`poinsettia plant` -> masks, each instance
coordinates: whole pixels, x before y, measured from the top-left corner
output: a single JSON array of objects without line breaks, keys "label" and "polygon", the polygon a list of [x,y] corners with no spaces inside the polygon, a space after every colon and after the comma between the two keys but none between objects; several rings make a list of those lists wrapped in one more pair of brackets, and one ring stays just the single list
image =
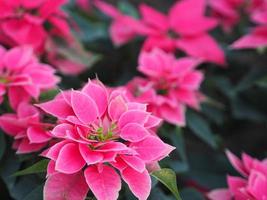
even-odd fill
[{"label": "poinsettia plant", "polygon": [[17,1],[1,0],[0,5],[0,189],[0,199],[29,200],[84,200],[88,199],[107,200],[125,199],[178,200],[267,200],[266,126],[267,116],[267,62],[266,58],[267,34],[267,0],[197,0],[143,1],[119,0],[115,1],[93,0],[21,0]]}]

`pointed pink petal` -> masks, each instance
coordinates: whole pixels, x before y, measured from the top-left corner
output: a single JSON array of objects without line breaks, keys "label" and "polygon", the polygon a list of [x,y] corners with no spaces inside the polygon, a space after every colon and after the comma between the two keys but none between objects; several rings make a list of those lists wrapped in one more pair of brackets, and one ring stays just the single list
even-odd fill
[{"label": "pointed pink petal", "polygon": [[87,168],[84,173],[86,180],[87,183],[89,187],[98,200],[115,200],[118,198],[119,194],[120,193],[118,193],[121,188],[121,181],[119,176],[114,169],[108,166],[104,165],[101,172],[98,170],[96,166],[92,166]]},{"label": "pointed pink petal", "polygon": [[97,84],[91,81],[90,81],[83,87],[82,91],[92,98],[95,102],[98,108],[99,113],[100,117],[106,110],[108,101],[107,92],[105,88],[99,84]]},{"label": "pointed pink petal", "polygon": [[228,186],[230,191],[231,191],[232,194],[238,193],[240,192],[240,188],[242,188],[246,186],[247,185],[247,181],[245,179],[238,177],[236,177],[228,176],[227,179]]},{"label": "pointed pink petal", "polygon": [[27,134],[28,138],[30,141],[30,143],[41,143],[48,142],[52,137],[44,130],[40,127],[36,127],[32,126],[27,129]]},{"label": "pointed pink petal", "polygon": [[56,161],[58,157],[60,151],[65,145],[69,143],[67,140],[64,140],[55,144],[46,151],[42,153],[42,156],[46,157],[54,161]]},{"label": "pointed pink petal", "polygon": [[117,121],[123,113],[127,111],[127,106],[124,100],[121,96],[118,96],[116,97],[112,100],[111,101],[109,104],[108,111],[109,117],[110,117],[112,121]]},{"label": "pointed pink petal", "polygon": [[207,34],[203,34],[195,37],[185,37],[178,39],[176,44],[178,48],[184,51],[189,55],[198,58],[205,60],[203,61],[213,62],[220,65],[225,65],[225,58],[223,50],[219,47],[218,43],[210,36]]},{"label": "pointed pink petal", "polygon": [[47,167],[47,173],[46,177],[49,177],[47,176],[51,175],[55,173],[59,173],[55,171],[55,162],[52,160],[50,160]]},{"label": "pointed pink petal", "polygon": [[65,123],[61,123],[63,124],[60,124],[54,127],[54,129],[50,132],[55,136],[60,138],[64,138],[66,135],[68,130],[69,131],[73,131],[73,126],[69,124]]},{"label": "pointed pink petal", "polygon": [[[131,143],[130,147],[134,149],[138,154],[141,159],[147,162],[157,161],[159,159],[163,156],[163,154],[165,154],[168,148],[169,148],[167,144],[166,144],[157,137],[155,136],[148,136],[143,140],[139,142],[133,143]],[[165,156],[167,156],[168,155],[164,155]]]},{"label": "pointed pink petal", "polygon": [[214,190],[208,193],[208,195],[207,195],[210,200],[231,200],[232,198],[230,191],[227,189],[218,189]]},{"label": "pointed pink petal", "polygon": [[242,37],[233,43],[231,46],[236,49],[249,48],[258,48],[267,46],[267,27],[264,26],[260,27],[262,26],[255,28],[252,32]]},{"label": "pointed pink petal", "polygon": [[248,174],[243,164],[240,159],[233,154],[228,150],[226,150],[226,154],[233,167],[241,174],[246,177],[247,175],[248,177]]},{"label": "pointed pink petal", "polygon": [[50,101],[40,104],[36,105],[39,107],[43,110],[49,114],[50,114],[58,118],[63,119],[67,118],[69,116],[74,115],[74,113],[72,109],[64,99],[59,99]]},{"label": "pointed pink petal", "polygon": [[19,124],[16,116],[14,115],[16,114],[5,114],[1,116],[0,117],[0,124],[1,130],[2,128],[4,132],[12,136],[16,136],[19,133],[24,131],[25,129],[25,124]]},{"label": "pointed pink petal", "polygon": [[29,153],[36,152],[42,149],[45,145],[44,143],[34,144],[30,144],[30,141],[26,138],[22,138],[24,139],[20,140],[19,144],[18,144],[16,153],[20,154],[24,154]]},{"label": "pointed pink petal", "polygon": [[18,105],[22,102],[29,102],[30,100],[30,95],[22,88],[24,87],[15,86],[11,86],[13,87],[9,87],[8,92],[9,104],[10,102],[11,107],[15,110],[17,109]]},{"label": "pointed pink petal", "polygon": [[176,108],[168,106],[169,105],[162,105],[159,109],[160,117],[161,117],[168,122],[172,124],[181,126],[185,126],[185,107],[182,105],[180,104],[176,106]]},{"label": "pointed pink petal", "polygon": [[125,140],[132,142],[138,142],[142,140],[150,134],[147,129],[140,125],[136,123],[127,123],[121,130],[120,137]]},{"label": "pointed pink petal", "polygon": [[128,185],[133,194],[140,200],[146,200],[148,197],[150,193],[151,189],[151,180],[147,170],[141,173],[136,171],[131,168],[127,167],[129,168],[124,169],[121,174],[123,179]]},{"label": "pointed pink petal", "polygon": [[140,12],[142,16],[142,20],[147,24],[157,29],[165,31],[169,28],[168,25],[169,25],[168,22],[167,16],[161,13],[149,6],[144,4],[141,4],[140,8]]},{"label": "pointed pink petal", "polygon": [[79,149],[82,156],[88,165],[96,164],[97,163],[101,163],[103,159],[103,154],[99,152],[91,150],[89,146],[86,144],[79,144]]},{"label": "pointed pink petal", "polygon": [[128,147],[124,144],[120,142],[109,142],[105,144],[98,149],[99,152],[103,152],[118,151],[123,151],[128,150]]},{"label": "pointed pink petal", "polygon": [[12,49],[5,54],[5,57],[4,62],[7,67],[12,71],[13,70],[17,70],[24,66],[32,60],[33,56],[33,50],[31,47],[27,46],[23,46],[21,47],[17,47]]},{"label": "pointed pink petal", "polygon": [[122,158],[125,163],[126,163],[132,168],[137,171],[141,173],[146,169],[145,163],[139,158],[135,156],[133,156],[121,155],[120,157]]},{"label": "pointed pink petal", "polygon": [[72,174],[68,174],[56,173],[49,176],[45,183],[44,190],[44,200],[68,200],[66,199],[73,200],[84,200],[86,197],[89,190],[82,172],[78,172],[80,173]]},{"label": "pointed pink petal", "polygon": [[205,0],[197,0],[199,1],[191,0],[185,0],[183,1],[179,1],[175,4],[172,7],[169,12],[169,14],[170,26],[179,33],[186,34],[199,33],[208,30],[216,25],[216,21],[208,19],[204,20],[204,15],[206,4]]},{"label": "pointed pink petal", "polygon": [[126,124],[131,123],[136,123],[142,125],[147,121],[148,117],[148,113],[143,111],[133,110],[129,110],[131,111],[128,111],[122,114],[119,120],[119,127],[121,128],[125,126]]},{"label": "pointed pink petal", "polygon": [[95,102],[92,98],[87,95],[86,94],[79,91],[73,91],[71,101],[73,110],[78,119],[85,124],[89,124],[96,120],[96,119],[99,115],[96,103]]},{"label": "pointed pink petal", "polygon": [[78,145],[71,143],[63,146],[58,155],[58,157],[56,161],[56,170],[63,173],[70,174],[75,173],[79,171],[84,167],[85,163],[85,162],[79,151],[79,149]]}]

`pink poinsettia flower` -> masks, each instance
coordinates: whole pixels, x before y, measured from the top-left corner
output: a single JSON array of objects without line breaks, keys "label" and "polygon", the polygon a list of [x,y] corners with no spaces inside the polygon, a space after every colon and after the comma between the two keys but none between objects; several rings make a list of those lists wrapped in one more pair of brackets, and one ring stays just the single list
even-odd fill
[{"label": "pink poinsettia flower", "polygon": [[[109,5],[105,4],[105,8],[100,9],[105,13],[113,18],[113,22],[110,29],[111,37],[114,43],[118,43],[122,44],[127,42],[132,39],[137,35],[145,36],[147,37],[142,50],[149,51],[156,47],[160,48],[166,51],[174,51],[178,49],[191,56],[203,59],[205,61],[216,63],[223,66],[225,63],[224,53],[217,43],[207,32],[211,30],[217,26],[217,19],[205,16],[205,9],[206,5],[205,0],[182,0],[173,5],[167,16],[159,12],[153,8],[143,4],[140,7],[141,19],[137,20],[129,16],[124,15],[115,8]],[[120,36],[127,33],[127,37]],[[123,34],[118,34],[119,32]]]},{"label": "pink poinsettia flower", "polygon": [[251,157],[246,154],[242,154],[242,161],[230,152],[226,151],[228,158],[233,166],[243,177],[237,177],[229,176],[227,177],[228,189],[218,189],[213,191],[208,194],[209,200],[249,200],[247,199],[256,200],[267,200],[267,160],[260,161]]},{"label": "pink poinsettia flower", "polygon": [[267,1],[262,1],[260,2],[262,3],[257,6],[251,7],[254,9],[250,9],[250,13],[251,19],[256,25],[247,35],[243,36],[232,44],[232,47],[236,49],[253,48],[251,49],[258,48],[262,48],[267,46]]},{"label": "pink poinsettia flower", "polygon": [[16,1],[4,0],[0,0],[0,42],[11,47],[19,45],[30,45],[39,53],[44,51],[46,42],[48,38],[53,36],[57,36],[66,40],[67,41],[71,41],[72,39],[69,26],[66,19],[67,18],[66,14],[59,8],[67,2],[66,0],[37,0],[33,1],[25,0]]},{"label": "pink poinsettia flower", "polygon": [[33,53],[33,49],[27,46],[18,47],[7,50],[0,46],[0,99],[2,104],[5,93],[7,93],[11,107],[14,109],[16,109],[20,102],[28,102],[32,98],[38,99],[40,92],[54,88],[60,79],[54,75],[55,70],[50,66],[46,64],[39,63],[37,57]]},{"label": "pink poinsettia flower", "polygon": [[[74,183],[83,185],[81,193],[73,199],[83,200],[90,189],[98,200],[114,200],[118,198],[118,193],[121,188],[121,178],[129,185],[130,189],[137,198],[146,200],[151,190],[151,180],[146,166],[155,163],[169,154],[174,148],[165,143],[151,130],[157,126],[162,121],[150,113],[146,111],[146,105],[128,101],[121,89],[109,91],[98,81],[89,81],[89,82],[83,87],[81,91],[74,90],[61,93],[58,97],[51,101],[39,105],[43,110],[59,119],[59,124],[50,132],[54,137],[62,140],[43,152],[43,155],[51,160],[48,169],[48,178],[45,185],[44,192],[44,196],[46,200],[53,199],[53,195],[59,191],[63,191],[65,186],[68,187],[71,177]],[[74,187],[72,193],[68,192],[67,198],[65,193],[57,194],[59,199],[70,199],[78,192]],[[120,172],[121,177],[117,174],[116,169]],[[70,179],[63,178],[69,174]],[[62,182],[58,181],[62,176]],[[86,181],[87,187],[83,187]]]},{"label": "pink poinsettia flower", "polygon": [[198,90],[203,79],[203,73],[195,69],[200,63],[198,59],[186,57],[184,58],[176,59],[174,55],[165,52],[159,49],[155,49],[150,52],[144,52],[140,54],[138,70],[148,77],[146,78],[136,78],[128,83],[127,87],[132,97],[136,100],[143,103],[147,103],[149,111],[153,112],[155,115],[160,117],[170,123],[182,126],[185,126],[185,116],[186,106],[198,109],[200,102],[200,94]]},{"label": "pink poinsettia flower", "polygon": [[0,116],[0,126],[3,131],[14,138],[13,148],[16,149],[18,154],[30,153],[38,151],[46,146],[52,137],[48,130],[51,126],[50,124],[46,124],[41,122],[41,115],[39,110],[35,107],[23,102],[18,106],[17,113],[7,113]]},{"label": "pink poinsettia flower", "polygon": [[119,46],[124,44],[130,41],[138,35],[140,29],[144,28],[142,24],[138,22],[138,20],[130,16],[124,15],[123,13],[113,6],[104,2],[99,0],[100,1],[94,1],[94,5],[100,10],[108,16],[112,18],[112,23],[109,29],[109,32],[112,40],[115,45]]},{"label": "pink poinsettia flower", "polygon": [[213,1],[215,0],[209,0],[208,3],[210,5],[212,13],[212,16],[215,17],[219,21],[222,26],[224,31],[229,33],[230,32],[231,32],[234,26],[239,23],[240,19],[240,13],[239,9],[245,4],[244,0],[219,0]]}]

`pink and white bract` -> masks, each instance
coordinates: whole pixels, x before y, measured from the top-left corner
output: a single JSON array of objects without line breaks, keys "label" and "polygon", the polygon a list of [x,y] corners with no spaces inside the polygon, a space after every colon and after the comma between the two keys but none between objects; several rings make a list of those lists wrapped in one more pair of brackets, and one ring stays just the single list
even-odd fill
[{"label": "pink and white bract", "polygon": [[159,49],[155,49],[150,52],[143,52],[140,56],[138,70],[147,76],[147,78],[136,78],[129,82],[127,86],[126,86],[130,92],[131,96],[137,101],[145,103],[148,103],[148,109],[157,116],[162,118],[168,122],[173,124],[177,124],[181,126],[185,126],[185,111],[187,106],[197,109],[199,108],[200,98],[200,94],[198,90],[203,79],[203,73],[195,69],[200,64],[200,60],[188,57],[176,59],[174,55],[165,52]]},{"label": "pink and white bract", "polygon": [[32,47],[24,46],[18,47],[7,50],[0,46],[0,102],[3,102],[4,95],[7,93],[10,105],[13,109],[17,108],[20,102],[29,102],[33,98],[37,100],[41,92],[54,88],[59,80],[59,78],[54,75],[55,71],[52,67],[46,64],[39,63],[38,59],[33,53]]},{"label": "pink and white bract", "polygon": [[25,103],[21,103],[18,107],[16,114],[12,113],[7,113],[0,116],[0,126],[6,133],[14,138],[13,148],[16,149],[19,154],[36,152],[45,147],[51,139],[52,137],[48,130],[51,126],[49,124],[45,124],[41,122],[42,117],[39,110],[35,107],[29,104]]},{"label": "pink and white bract", "polygon": [[[68,185],[72,177],[75,184],[83,185],[81,191],[75,199],[84,199],[89,189],[93,192],[97,199],[102,200],[110,200],[117,199],[119,190],[121,189],[121,178],[127,183],[130,189],[136,197],[143,200],[148,198],[151,188],[151,180],[146,166],[155,163],[168,155],[174,148],[165,143],[151,130],[158,125],[162,121],[150,113],[146,111],[146,105],[128,101],[122,90],[114,90],[110,92],[98,81],[90,81],[83,87],[81,91],[74,90],[61,93],[58,97],[51,101],[38,105],[46,112],[58,118],[59,124],[50,132],[54,137],[61,140],[42,154],[51,160],[48,169],[48,177],[44,191],[44,196],[46,200],[53,199],[53,195],[59,195],[58,199],[65,199],[57,193],[64,190],[65,184]],[[73,189],[73,193],[69,192],[67,199],[75,194],[78,190]],[[117,171],[120,172],[121,177],[118,175]],[[67,195],[64,191],[61,195]],[[69,179],[65,177],[69,174]],[[62,182],[58,181],[60,178]]]},{"label": "pink and white bract", "polygon": [[267,160],[260,161],[251,157],[246,154],[242,154],[242,160],[241,160],[231,153],[232,152],[227,151],[228,158],[233,166],[242,176],[242,177],[227,176],[228,189],[218,189],[211,192],[208,195],[210,200],[232,200],[230,199],[239,200],[246,200],[250,199],[257,200],[263,200],[267,199]]}]

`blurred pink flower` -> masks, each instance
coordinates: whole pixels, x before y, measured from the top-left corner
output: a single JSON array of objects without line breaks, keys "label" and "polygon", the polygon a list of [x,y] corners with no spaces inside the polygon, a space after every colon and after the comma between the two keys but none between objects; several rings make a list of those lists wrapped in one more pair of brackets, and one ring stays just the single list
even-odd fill
[{"label": "blurred pink flower", "polygon": [[48,142],[52,137],[48,130],[50,128],[50,124],[45,124],[41,122],[41,115],[38,109],[33,106],[26,103],[22,103],[18,105],[17,113],[7,113],[0,116],[0,126],[3,131],[14,138],[13,148],[16,149],[18,154],[26,153],[30,153],[38,151],[46,146]]},{"label": "blurred pink flower", "polygon": [[255,0],[254,4],[251,5],[249,10],[251,19],[256,25],[247,35],[243,36],[232,44],[232,47],[236,49],[253,48],[262,48],[267,46],[267,1],[260,1],[256,2]]},{"label": "blurred pink flower", "polygon": [[177,124],[181,126],[185,126],[185,111],[187,106],[197,109],[199,108],[200,99],[198,90],[203,79],[203,73],[195,69],[200,64],[200,60],[193,58],[186,57],[184,58],[176,59],[174,55],[165,52],[159,49],[155,49],[150,52],[142,52],[140,56],[138,70],[147,76],[147,78],[136,78],[129,82],[127,86],[126,86],[132,95],[132,98],[143,103],[147,103],[149,111],[162,118],[168,122],[173,124]]},{"label": "blurred pink flower", "polygon": [[233,199],[238,200],[246,200],[250,199],[257,200],[267,200],[267,160],[260,161],[251,157],[246,154],[242,154],[242,161],[230,152],[226,151],[228,158],[233,166],[243,177],[237,177],[229,176],[227,177],[228,189],[218,189],[213,191],[208,194],[209,199],[214,200],[229,200]]},{"label": "blurred pink flower", "polygon": [[[46,199],[49,200],[55,190],[54,177],[57,173],[73,175],[80,172],[85,168],[84,175],[86,183],[97,199],[102,200],[111,199],[109,200],[118,199],[118,193],[121,188],[121,179],[115,169],[119,171],[123,180],[127,183],[134,195],[140,199],[147,199],[151,188],[151,182],[146,165],[157,162],[168,155],[174,148],[166,144],[158,138],[152,129],[158,125],[161,121],[159,118],[155,117],[146,111],[146,105],[128,101],[122,90],[114,90],[110,92],[98,81],[90,81],[83,87],[81,91],[74,90],[61,93],[58,97],[51,101],[38,105],[46,112],[58,118],[60,122],[51,132],[54,137],[62,139],[42,154],[51,159],[48,170],[48,179],[44,190]],[[58,182],[57,189],[64,187],[64,182]],[[85,181],[80,178],[81,184]],[[86,196],[87,191],[83,190]],[[79,199],[85,199],[81,197]]]},{"label": "blurred pink flower", "polygon": [[9,102],[12,108],[16,109],[19,103],[24,101],[28,102],[32,97],[38,99],[40,92],[50,89],[54,88],[59,80],[59,78],[54,75],[55,70],[50,66],[46,64],[39,63],[38,60],[33,53],[32,48],[26,46],[18,47],[7,50],[0,46],[0,99],[2,103],[5,92],[8,94]]},{"label": "blurred pink flower", "polygon": [[223,66],[225,63],[224,53],[217,43],[207,32],[216,27],[218,21],[214,18],[204,16],[206,4],[204,0],[183,0],[174,4],[170,9],[167,16],[144,4],[141,4],[140,11],[142,18],[138,20],[121,13],[114,7],[99,1],[97,4],[102,11],[113,18],[113,22],[110,29],[111,38],[115,44],[122,44],[127,42],[132,39],[137,35],[147,36],[143,48],[144,51],[149,51],[156,47],[160,48],[166,51],[174,51],[178,49],[191,56],[203,59],[205,61],[216,63]]},{"label": "blurred pink flower", "polygon": [[113,43],[118,46],[126,43],[135,38],[138,34],[140,29],[145,28],[138,20],[130,16],[125,15],[118,10],[118,9],[111,5],[99,0],[100,1],[95,1],[94,4],[97,8],[107,15],[113,19],[112,23],[109,29],[109,32]]},{"label": "blurred pink flower", "polygon": [[36,0],[32,1],[26,0],[15,1],[5,0],[0,0],[0,42],[11,47],[19,45],[31,45],[37,53],[41,53],[44,51],[46,42],[48,38],[53,36],[57,36],[66,40],[67,41],[71,41],[72,39],[69,26],[66,19],[67,17],[65,13],[59,8],[68,1],[66,0]]},{"label": "blurred pink flower", "polygon": [[210,5],[212,13],[212,16],[218,19],[218,20],[222,26],[225,32],[231,32],[233,27],[240,22],[240,9],[244,4],[245,3],[244,0],[219,0],[213,1],[215,0],[209,0],[208,3]]}]

